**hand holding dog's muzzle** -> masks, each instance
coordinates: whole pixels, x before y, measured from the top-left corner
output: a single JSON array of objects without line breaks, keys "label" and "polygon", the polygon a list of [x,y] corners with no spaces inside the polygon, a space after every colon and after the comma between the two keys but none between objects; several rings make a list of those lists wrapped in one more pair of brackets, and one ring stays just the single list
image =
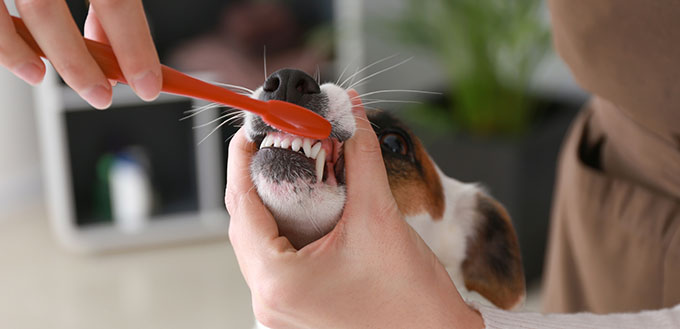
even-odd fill
[{"label": "hand holding dog's muzzle", "polygon": [[[378,142],[358,98],[353,101],[357,127],[355,135],[345,143],[346,170],[348,197],[342,217],[335,228],[327,235],[299,250],[295,249],[285,237],[280,237],[276,222],[257,194],[249,174],[249,162],[256,147],[248,142],[242,129],[235,135],[230,146],[228,165],[228,181],[225,201],[231,217],[230,238],[244,277],[252,292],[253,306],[256,318],[265,325],[271,327],[343,328],[348,327],[422,327],[483,328],[481,317],[464,303],[444,268],[424,242],[404,220],[391,193]],[[356,97],[356,92],[350,91],[350,98]]]}]

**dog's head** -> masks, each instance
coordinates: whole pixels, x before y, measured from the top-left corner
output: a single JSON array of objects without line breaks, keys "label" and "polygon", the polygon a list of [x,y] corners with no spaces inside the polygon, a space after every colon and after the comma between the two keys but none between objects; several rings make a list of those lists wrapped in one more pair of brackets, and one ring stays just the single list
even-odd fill
[{"label": "dog's head", "polygon": [[[447,268],[455,279],[462,280],[467,288],[478,292],[499,307],[512,308],[524,298],[524,281],[517,239],[509,217],[501,205],[486,194],[476,184],[464,184],[444,175],[433,162],[419,141],[405,125],[387,113],[380,111],[368,111],[367,115],[379,139],[392,193],[406,219],[422,237]],[[307,108],[326,118],[333,125],[330,137],[324,140],[313,140],[281,132],[264,123],[257,115],[247,114],[244,123],[248,139],[261,146],[251,161],[251,175],[259,195],[275,217],[281,234],[287,237],[296,248],[301,248],[332,230],[342,214],[346,196],[343,145],[356,131],[351,101],[345,89],[331,83],[319,85],[313,78],[301,71],[284,69],[272,74],[251,96],[263,100],[284,100]]]}]

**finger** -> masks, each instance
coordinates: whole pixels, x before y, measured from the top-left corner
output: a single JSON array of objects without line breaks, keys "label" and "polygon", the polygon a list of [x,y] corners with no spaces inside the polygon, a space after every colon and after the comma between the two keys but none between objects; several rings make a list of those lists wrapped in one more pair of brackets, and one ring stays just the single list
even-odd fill
[{"label": "finger", "polygon": [[70,86],[83,98],[96,108],[102,109],[108,107],[111,102],[111,87],[98,65],[89,53],[81,35],[64,1],[42,0],[16,0],[15,4],[29,30],[42,50],[65,81]]},{"label": "finger", "polygon": [[375,200],[382,196],[391,196],[388,180],[382,156],[381,149],[376,136],[366,115],[365,111],[356,91],[350,90],[348,93],[352,101],[353,108],[352,109],[356,124],[356,130],[353,137],[348,140],[344,145],[345,162],[347,185],[348,205],[354,202],[352,200]]},{"label": "finger", "polygon": [[[86,38],[106,44],[110,44],[110,43],[100,23],[98,18],[95,13],[94,8],[90,5],[84,27],[84,34],[85,38]],[[117,85],[117,81],[109,79],[109,83],[113,86]]]},{"label": "finger", "polygon": [[9,13],[5,6],[0,5],[0,65],[7,68],[17,76],[30,84],[35,85],[41,82],[44,76],[45,70],[44,64],[22,38],[17,34]]},{"label": "finger", "polygon": [[229,147],[227,174],[227,184],[225,196],[225,201],[228,211],[231,216],[229,234],[235,249],[268,247],[279,235],[277,225],[272,215],[264,205],[256,191],[250,176],[249,164],[256,148],[254,144],[247,141],[243,127],[241,128],[231,140]]},{"label": "finger", "polygon": [[158,97],[161,88],[162,78],[159,59],[152,39],[142,4],[140,0],[120,0],[116,1],[102,0],[91,0],[92,5],[96,12],[97,17],[115,53],[125,78],[140,98],[150,101]]}]

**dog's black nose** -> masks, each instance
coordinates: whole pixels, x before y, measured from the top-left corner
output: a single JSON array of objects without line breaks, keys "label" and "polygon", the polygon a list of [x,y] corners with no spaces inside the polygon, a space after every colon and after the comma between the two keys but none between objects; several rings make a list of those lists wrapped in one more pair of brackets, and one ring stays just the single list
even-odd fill
[{"label": "dog's black nose", "polygon": [[271,74],[266,80],[263,86],[263,97],[268,100],[272,99],[286,101],[292,103],[299,104],[304,95],[316,94],[320,94],[320,88],[317,82],[309,75],[299,70],[291,69],[281,69]]}]

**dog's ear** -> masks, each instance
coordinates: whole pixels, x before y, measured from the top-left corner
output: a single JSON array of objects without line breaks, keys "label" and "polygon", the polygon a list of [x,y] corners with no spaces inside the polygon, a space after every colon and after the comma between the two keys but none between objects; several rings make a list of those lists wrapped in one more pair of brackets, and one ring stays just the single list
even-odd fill
[{"label": "dog's ear", "polygon": [[462,264],[462,273],[466,288],[477,292],[497,306],[504,309],[512,309],[523,301],[525,294],[525,283],[517,237],[507,212],[498,202],[485,194],[479,193],[477,197],[477,212],[479,216],[474,225],[474,231],[468,238],[465,258]]}]

